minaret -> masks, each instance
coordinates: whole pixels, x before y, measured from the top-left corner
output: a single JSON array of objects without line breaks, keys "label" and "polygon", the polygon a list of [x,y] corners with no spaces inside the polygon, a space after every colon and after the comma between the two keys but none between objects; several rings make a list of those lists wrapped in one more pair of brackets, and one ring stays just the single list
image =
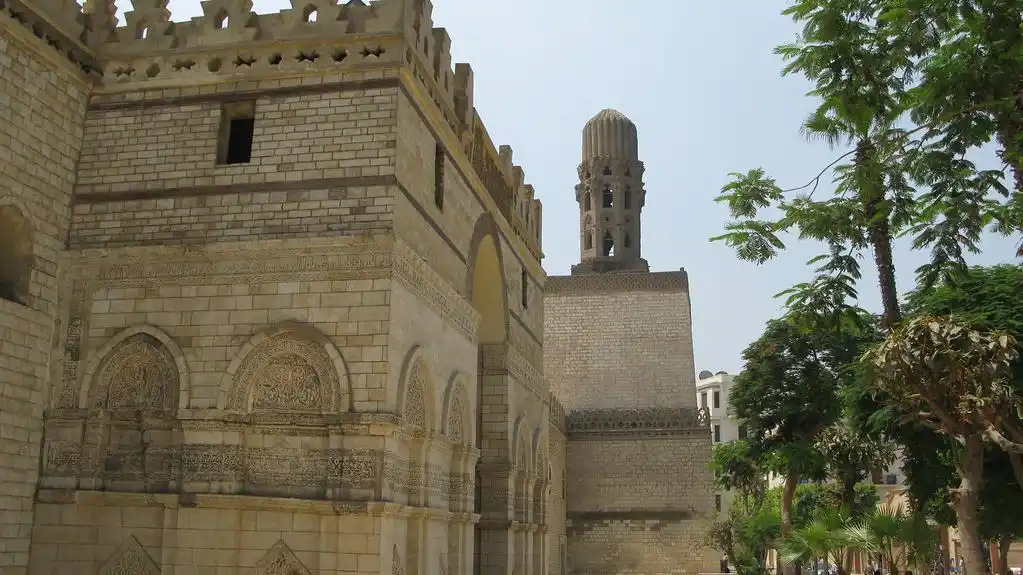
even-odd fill
[{"label": "minaret", "polygon": [[649,272],[648,262],[641,257],[641,213],[645,200],[642,178],[644,167],[638,156],[638,138],[636,126],[620,112],[606,108],[588,121],[583,130],[582,161],[578,169],[579,183],[576,187],[576,197],[580,211],[580,263],[572,267],[572,274],[619,272]]}]

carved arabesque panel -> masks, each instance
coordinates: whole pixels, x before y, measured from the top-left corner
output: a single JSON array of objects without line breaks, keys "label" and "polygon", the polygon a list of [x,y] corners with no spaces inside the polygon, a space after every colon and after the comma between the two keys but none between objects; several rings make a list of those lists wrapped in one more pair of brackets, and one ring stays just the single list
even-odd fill
[{"label": "carved arabesque panel", "polygon": [[462,444],[465,436],[464,429],[464,424],[463,403],[460,394],[456,393],[451,402],[447,420],[447,435],[451,442],[458,444]]},{"label": "carved arabesque panel", "polygon": [[338,399],[339,376],[332,361],[320,343],[299,338],[283,333],[271,337],[259,343],[245,357],[235,375],[227,401],[227,409],[243,411],[289,411],[309,413],[336,412]]},{"label": "carved arabesque panel", "polygon": [[405,396],[403,404],[402,416],[407,425],[419,433],[425,433],[427,429],[426,390],[429,382],[429,370],[421,359],[415,361],[408,375],[405,391]]},{"label": "carved arabesque panel", "polygon": [[179,375],[174,358],[160,341],[151,335],[140,333],[123,340],[105,358],[88,391],[88,406],[113,409],[124,408],[140,408],[167,411],[173,411],[177,408],[179,385]]},{"label": "carved arabesque panel", "polygon": [[282,539],[269,549],[257,565],[257,575],[311,575],[309,569],[302,564]]},{"label": "carved arabesque panel", "polygon": [[129,536],[128,540],[117,550],[99,571],[99,575],[158,575],[160,571],[159,567],[142,547],[134,536]]}]

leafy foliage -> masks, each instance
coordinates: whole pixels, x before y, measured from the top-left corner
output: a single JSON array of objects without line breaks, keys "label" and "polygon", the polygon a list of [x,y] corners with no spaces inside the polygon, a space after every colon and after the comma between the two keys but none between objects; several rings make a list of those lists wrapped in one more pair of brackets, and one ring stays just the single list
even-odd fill
[{"label": "leafy foliage", "polygon": [[917,420],[956,438],[983,431],[988,427],[983,421],[986,414],[1005,405],[1015,405],[1017,399],[1010,383],[1012,365],[1017,357],[1015,338],[1007,332],[979,332],[958,319],[923,315],[911,319],[865,355],[865,359],[871,364],[878,389]]}]

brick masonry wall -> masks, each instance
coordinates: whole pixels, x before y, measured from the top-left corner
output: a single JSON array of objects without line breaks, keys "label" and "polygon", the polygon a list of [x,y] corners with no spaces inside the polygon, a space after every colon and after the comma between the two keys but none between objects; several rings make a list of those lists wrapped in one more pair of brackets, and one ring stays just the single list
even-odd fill
[{"label": "brick masonry wall", "polygon": [[300,505],[252,497],[203,497],[198,508],[179,507],[175,496],[156,496],[146,503],[143,496],[96,493],[81,494],[78,502],[66,504],[41,503],[38,507],[33,543],[32,575],[57,575],[67,573],[98,573],[107,562],[115,562],[124,551],[140,551],[159,568],[183,575],[195,575],[252,569],[282,541],[298,561],[312,572],[327,575],[344,573],[377,574],[390,567],[390,553],[382,553],[382,518],[365,515],[337,515],[329,504]]},{"label": "brick masonry wall", "polygon": [[689,436],[662,438],[630,438],[599,440],[568,440],[566,462],[568,473],[568,514],[602,511],[683,511],[695,518],[714,512],[712,475],[709,469],[711,448],[709,436],[700,433]]},{"label": "brick masonry wall", "polygon": [[[278,239],[380,233],[390,230],[394,188],[388,185],[370,186],[352,186],[339,180],[335,185],[319,189],[237,192],[206,196],[191,196],[92,203],[80,203],[75,206],[71,243],[71,248],[112,247],[143,245],[192,244],[263,239]],[[294,186],[321,188],[321,183]]]},{"label": "brick masonry wall", "polygon": [[[277,323],[290,320],[309,323],[329,338],[345,359],[352,390],[353,407],[357,411],[387,410],[387,341],[391,279],[386,246],[354,238],[336,238],[314,242],[307,240],[245,243],[244,247],[196,248],[142,248],[120,251],[116,262],[88,259],[88,254],[71,254],[79,281],[87,285],[84,302],[68,301],[69,307],[87,309],[81,344],[79,378],[62,384],[78,387],[86,367],[100,361],[97,352],[111,337],[131,326],[147,324],[166,332],[182,350],[191,379],[190,408],[216,408],[220,382],[231,361],[251,337]],[[370,257],[376,253],[382,267],[376,267],[373,260],[335,259],[346,254]]]},{"label": "brick masonry wall", "polygon": [[[637,290],[625,288],[616,290],[547,292],[544,296],[544,372],[566,409],[645,407],[676,407],[695,406],[695,381],[689,293],[682,290]],[[606,281],[616,281],[609,273]]]},{"label": "brick masonry wall", "polygon": [[[252,161],[248,164],[216,165],[222,103],[216,100],[180,104],[152,103],[143,107],[95,108],[88,112],[84,135],[86,144],[79,167],[77,192],[82,195],[74,210],[71,247],[112,247],[137,244],[180,244],[371,233],[390,230],[392,210],[397,88],[381,88],[291,95],[263,94],[256,99]],[[118,194],[126,194],[125,200],[115,201]]]},{"label": "brick masonry wall", "polygon": [[[94,107],[88,111],[84,132],[84,148],[78,168],[77,193],[172,189],[202,186],[251,184],[335,178],[393,175],[397,87],[334,92],[277,95],[271,92],[256,98],[252,159],[251,163],[221,166],[216,165],[222,104],[217,100],[172,104],[158,102],[118,107]],[[226,94],[236,87],[228,83],[218,88]]]},{"label": "brick masonry wall", "polygon": [[567,575],[565,561],[567,557],[567,542],[565,521],[566,513],[567,480],[566,465],[566,439],[561,430],[552,425],[549,429],[549,449],[551,469],[551,482],[548,500],[548,530],[546,535],[548,552],[548,574],[553,575]]},{"label": "brick masonry wall", "polygon": [[[80,148],[86,96],[84,84],[70,62],[0,10],[0,205],[13,205],[31,221],[33,268],[26,307],[0,299],[0,574],[23,574],[27,564],[42,431],[42,413],[48,389],[46,384],[57,295],[59,253],[66,238],[70,198],[75,177],[73,170]],[[6,248],[0,245],[0,258]]]},{"label": "brick masonry wall", "polygon": [[569,529],[569,561],[572,575],[604,575],[610,573],[626,573],[640,575],[694,575],[719,571],[715,551],[702,546],[709,523],[702,521],[628,520],[573,520]]}]

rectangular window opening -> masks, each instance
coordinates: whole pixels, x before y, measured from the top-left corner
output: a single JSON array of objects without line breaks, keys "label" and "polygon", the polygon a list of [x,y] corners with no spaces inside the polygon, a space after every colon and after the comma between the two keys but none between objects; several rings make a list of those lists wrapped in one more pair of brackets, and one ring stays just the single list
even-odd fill
[{"label": "rectangular window opening", "polygon": [[742,440],[746,440],[748,437],[748,433],[746,425],[738,425],[738,439]]},{"label": "rectangular window opening", "polygon": [[701,406],[699,407],[706,408],[708,405],[708,395],[706,392],[702,392],[704,393],[701,393]]},{"label": "rectangular window opening", "polygon": [[716,443],[720,443],[721,441],[721,429],[720,425],[716,424],[713,427],[714,442]]},{"label": "rectangular window opening", "polygon": [[435,170],[434,193],[434,201],[437,208],[443,211],[444,203],[444,179],[445,157],[445,151],[442,144],[437,143],[435,147]]},{"label": "rectangular window opening", "polygon": [[528,309],[528,299],[529,295],[528,288],[528,274],[524,269],[521,273],[521,304],[523,309]]},{"label": "rectangular window opening", "polygon": [[218,165],[248,164],[251,160],[252,156],[255,122],[255,102],[250,100],[245,102],[233,102],[224,105],[221,112],[221,122],[218,152]]},{"label": "rectangular window opening", "polygon": [[720,392],[718,391],[714,391],[713,394],[713,406],[715,409],[719,409],[721,407],[720,402]]}]

